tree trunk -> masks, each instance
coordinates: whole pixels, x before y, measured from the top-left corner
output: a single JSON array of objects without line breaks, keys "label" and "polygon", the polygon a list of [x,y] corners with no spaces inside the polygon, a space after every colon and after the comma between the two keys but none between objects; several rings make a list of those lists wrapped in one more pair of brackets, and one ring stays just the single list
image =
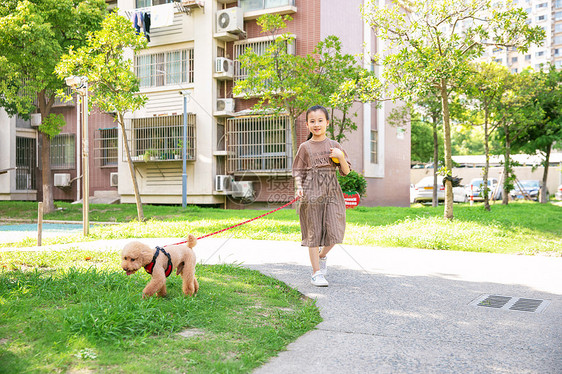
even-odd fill
[{"label": "tree trunk", "polygon": [[505,137],[504,167],[503,178],[502,205],[509,205],[509,191],[510,193],[508,182],[511,178],[511,173],[510,150],[510,141],[511,143],[510,137],[509,126],[510,125],[506,124],[504,125]]},{"label": "tree trunk", "polygon": [[[450,120],[450,116],[448,98],[448,91],[447,86],[449,82],[445,79],[441,79],[440,93],[441,93],[442,108],[444,135],[444,151],[446,175],[451,178],[452,174],[452,154],[451,141]],[[453,220],[453,202],[452,181],[450,178],[446,178],[445,183],[445,202],[444,217],[450,220]]]},{"label": "tree trunk", "polygon": [[485,164],[483,174],[483,182],[482,189],[483,193],[484,203],[485,210],[490,211],[489,194],[488,182],[489,164],[489,144],[488,121],[488,111],[486,108],[485,113],[484,130],[485,160]]},{"label": "tree trunk", "polygon": [[139,192],[135,169],[131,159],[130,152],[126,130],[124,124],[124,120],[123,116],[120,112],[118,115],[118,121],[122,131],[123,140],[128,163],[129,169],[133,184],[134,190],[137,209],[138,221],[143,223],[144,219],[143,208]]},{"label": "tree trunk", "polygon": [[43,214],[49,213],[54,211],[53,184],[53,180],[51,171],[50,158],[50,140],[48,135],[39,131],[41,138],[41,150],[42,182],[42,187],[43,195],[42,199],[43,203]]},{"label": "tree trunk", "polygon": [[432,204],[433,208],[438,206],[437,174],[438,158],[438,149],[439,149],[437,129],[437,118],[432,117],[433,139],[434,150],[433,155],[433,161],[434,165],[433,172],[433,182],[434,188],[433,186]]},{"label": "tree trunk", "polygon": [[[43,203],[43,215],[54,211],[53,183],[53,179],[51,171],[50,158],[50,139],[47,134],[40,132],[41,140],[41,156],[42,178],[42,187],[43,195],[42,199]],[[37,93],[38,104],[41,115],[42,121],[50,115],[50,111],[54,101],[54,95],[47,100],[46,97],[46,91],[43,90]]]},{"label": "tree trunk", "polygon": [[547,191],[547,181],[549,165],[550,156],[552,145],[549,145],[547,148],[545,153],[544,168],[542,180],[542,184],[540,190],[540,195],[539,199],[540,203],[544,203],[543,204],[548,202]]},{"label": "tree trunk", "polygon": [[297,127],[296,118],[291,114],[289,114],[289,118],[291,129],[291,133],[292,149],[293,163],[294,161],[298,150],[297,137]]}]

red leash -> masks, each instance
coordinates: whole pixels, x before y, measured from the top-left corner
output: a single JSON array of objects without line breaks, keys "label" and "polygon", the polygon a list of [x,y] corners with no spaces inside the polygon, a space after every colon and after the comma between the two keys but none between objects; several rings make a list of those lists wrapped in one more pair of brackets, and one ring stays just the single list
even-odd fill
[{"label": "red leash", "polygon": [[[219,230],[214,232],[197,238],[197,240],[203,239],[217,234],[237,227],[248,223],[273,213],[286,207],[296,202],[299,198],[298,197],[280,207],[261,215],[242,222],[227,228]],[[180,242],[166,245],[166,246],[182,244],[188,242],[186,241],[188,240]]]}]

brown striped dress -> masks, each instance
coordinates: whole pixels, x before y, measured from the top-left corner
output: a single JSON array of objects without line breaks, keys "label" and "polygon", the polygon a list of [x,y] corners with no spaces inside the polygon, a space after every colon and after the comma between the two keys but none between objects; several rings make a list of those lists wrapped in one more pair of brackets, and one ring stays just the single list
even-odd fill
[{"label": "brown striped dress", "polygon": [[298,209],[302,236],[301,246],[314,247],[330,246],[343,242],[345,230],[346,216],[345,201],[337,179],[336,168],[340,168],[341,175],[341,165],[333,162],[329,156],[331,148],[340,148],[348,161],[348,157],[339,143],[327,138],[322,141],[309,140],[301,144],[298,151],[293,164],[293,177],[300,177],[304,193]]}]

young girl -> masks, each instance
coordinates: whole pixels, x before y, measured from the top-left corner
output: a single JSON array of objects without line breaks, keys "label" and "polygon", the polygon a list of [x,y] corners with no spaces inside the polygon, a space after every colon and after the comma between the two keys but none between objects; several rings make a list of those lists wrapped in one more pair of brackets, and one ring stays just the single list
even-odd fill
[{"label": "young girl", "polygon": [[329,121],[328,111],[323,106],[313,106],[306,112],[306,124],[310,132],[309,139],[299,147],[293,166],[293,174],[295,178],[296,196],[301,198],[299,212],[302,240],[301,246],[308,246],[312,270],[311,284],[322,287],[329,286],[325,276],[327,274],[326,257],[335,244],[343,242],[345,227],[345,203],[342,192],[337,179],[336,167],[343,176],[348,174],[350,170],[350,164],[346,158],[346,154],[340,144],[326,137],[326,131]]}]

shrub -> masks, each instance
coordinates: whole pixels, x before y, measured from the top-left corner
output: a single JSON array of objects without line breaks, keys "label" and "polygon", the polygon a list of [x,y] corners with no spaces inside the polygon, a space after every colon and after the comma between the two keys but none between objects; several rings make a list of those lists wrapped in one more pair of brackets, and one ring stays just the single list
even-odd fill
[{"label": "shrub", "polygon": [[364,196],[366,192],[367,183],[365,178],[360,174],[353,170],[351,170],[349,174],[345,176],[343,176],[338,173],[338,180],[340,185],[343,192],[348,193],[353,192],[357,192],[360,196]]}]

